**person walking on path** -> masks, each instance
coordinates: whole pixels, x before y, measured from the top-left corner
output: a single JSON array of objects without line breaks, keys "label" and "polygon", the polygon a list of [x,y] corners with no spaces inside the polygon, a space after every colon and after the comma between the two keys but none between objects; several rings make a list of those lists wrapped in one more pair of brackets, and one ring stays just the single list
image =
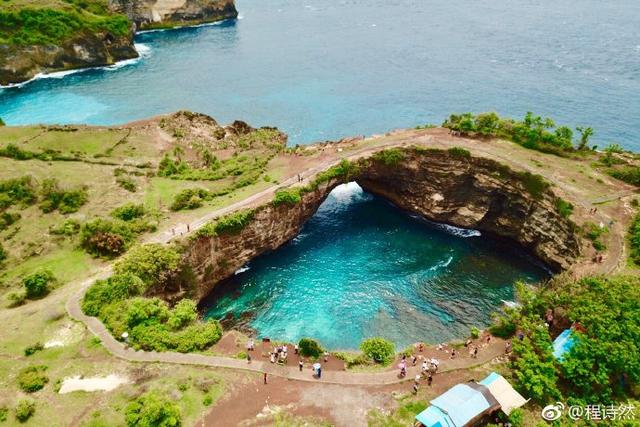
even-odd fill
[{"label": "person walking on path", "polygon": [[267,374],[265,371],[263,375],[263,379],[265,386],[267,383]]},{"label": "person walking on path", "polygon": [[321,366],[319,366],[317,371],[318,379],[321,379],[321,374],[322,370]]},{"label": "person walking on path", "polygon": [[299,362],[299,371],[302,372],[303,370],[303,362],[301,359]]},{"label": "person walking on path", "polygon": [[477,360],[478,352],[478,348],[476,345],[473,352],[473,358],[476,358]]},{"label": "person walking on path", "polygon": [[432,385],[433,377],[433,375],[430,371],[428,374],[427,381],[427,385],[430,386]]},{"label": "person walking on path", "polygon": [[250,365],[251,361],[251,354],[247,352],[247,363],[249,363]]}]

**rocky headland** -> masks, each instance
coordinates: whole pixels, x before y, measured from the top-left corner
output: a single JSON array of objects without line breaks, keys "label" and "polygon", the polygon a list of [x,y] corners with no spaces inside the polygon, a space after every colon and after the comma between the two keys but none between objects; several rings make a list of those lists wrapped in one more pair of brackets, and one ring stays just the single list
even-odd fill
[{"label": "rocky headland", "polygon": [[5,15],[0,16],[0,77],[0,85],[12,85],[28,81],[40,74],[77,69],[112,65],[119,61],[135,58],[139,56],[134,44],[134,33],[140,29],[180,27],[237,18],[237,11],[233,0],[136,0],[132,1],[110,0],[108,5],[99,2],[88,6],[70,6],[66,4],[58,7],[34,9],[20,6],[9,7]]}]

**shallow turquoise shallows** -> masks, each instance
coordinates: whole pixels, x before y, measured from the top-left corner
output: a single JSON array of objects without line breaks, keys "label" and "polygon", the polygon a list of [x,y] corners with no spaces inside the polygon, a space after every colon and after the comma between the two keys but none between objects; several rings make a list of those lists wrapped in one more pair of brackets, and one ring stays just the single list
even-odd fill
[{"label": "shallow turquoise shallows", "polygon": [[43,79],[0,93],[0,116],[9,124],[85,122],[95,124],[122,123],[184,108],[209,114],[224,123],[240,118],[254,125],[276,126],[288,133],[292,144],[383,132],[393,128],[440,122],[451,112],[495,110],[502,114],[520,117],[529,110],[555,118],[560,124],[593,126],[597,131],[593,141],[601,146],[612,141],[640,151],[640,0],[601,1],[514,0],[507,2],[488,0],[294,0],[237,0],[242,19],[220,25],[138,35],[137,40],[147,53],[139,62],[114,69],[89,71],[60,78]]},{"label": "shallow turquoise shallows", "polygon": [[422,339],[434,343],[467,336],[472,326],[486,326],[490,320],[490,314],[502,305],[501,300],[513,300],[515,280],[535,282],[547,277],[547,272],[513,247],[504,247],[472,231],[456,229],[432,223],[410,216],[384,201],[364,192],[355,183],[337,187],[295,239],[273,253],[260,257],[238,272],[235,277],[218,288],[208,299],[207,317],[226,320],[227,324],[254,330],[259,337],[293,341],[305,336],[314,337],[329,349],[355,349],[365,337],[382,336],[394,341],[399,348]]}]

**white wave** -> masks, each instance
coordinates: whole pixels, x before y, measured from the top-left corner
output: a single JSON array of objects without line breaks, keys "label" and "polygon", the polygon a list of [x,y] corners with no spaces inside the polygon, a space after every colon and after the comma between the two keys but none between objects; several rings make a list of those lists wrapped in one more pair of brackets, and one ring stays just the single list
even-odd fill
[{"label": "white wave", "polygon": [[[143,34],[147,34],[152,33],[169,31],[187,28],[195,28],[213,26],[221,25],[225,22],[233,19],[227,19],[219,21],[202,23],[203,24],[188,25],[172,26],[174,27],[163,28],[144,30],[137,31],[135,35]],[[243,19],[238,17],[237,19]]]},{"label": "white wave", "polygon": [[338,201],[348,201],[352,200],[354,196],[358,196],[363,194],[363,189],[355,182],[351,182],[339,185],[332,190],[331,196]]},{"label": "white wave", "polygon": [[240,13],[237,17],[238,20],[240,20],[244,19],[244,16],[241,14]]},{"label": "white wave", "polygon": [[247,265],[246,265],[235,271],[234,275],[237,275],[245,272],[249,270],[251,268]]},{"label": "white wave", "polygon": [[477,230],[460,228],[450,225],[438,223],[435,223],[435,225],[443,230],[448,233],[455,236],[468,238],[469,237],[477,237],[481,236],[481,232]]},{"label": "white wave", "polygon": [[0,89],[19,88],[24,86],[34,81],[42,79],[60,79],[69,75],[80,73],[90,70],[102,69],[109,70],[116,70],[126,66],[134,64],[151,55],[151,48],[147,45],[140,43],[135,43],[134,45],[139,55],[138,57],[119,61],[111,65],[81,68],[69,70],[57,71],[49,73],[38,73],[32,78],[24,82],[6,85],[0,85]]}]

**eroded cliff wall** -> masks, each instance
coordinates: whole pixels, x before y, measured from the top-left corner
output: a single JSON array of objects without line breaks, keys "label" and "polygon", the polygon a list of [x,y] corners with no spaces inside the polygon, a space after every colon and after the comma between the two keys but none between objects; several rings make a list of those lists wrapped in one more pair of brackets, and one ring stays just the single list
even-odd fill
[{"label": "eroded cliff wall", "polygon": [[86,31],[78,34],[71,39],[57,45],[16,46],[0,45],[0,84],[5,85],[27,81],[40,73],[47,73],[55,71],[111,65],[118,61],[139,57],[133,42],[134,32],[132,27],[130,33],[124,36],[116,36],[108,32],[94,32]]},{"label": "eroded cliff wall", "polygon": [[192,25],[218,21],[228,19],[236,18],[238,14],[233,0],[109,0],[109,8],[116,12],[125,14],[141,29],[153,27],[165,27],[184,25]]},{"label": "eroded cliff wall", "polygon": [[455,155],[445,151],[405,149],[401,161],[390,163],[380,158],[373,157],[359,160],[349,176],[332,179],[311,192],[303,194],[301,202],[293,205],[266,203],[258,207],[251,222],[236,234],[197,237],[191,240],[185,248],[184,261],[195,273],[197,285],[194,297],[203,298],[221,281],[227,278],[253,258],[267,251],[274,250],[297,235],[303,225],[315,212],[333,188],[344,182],[355,181],[366,190],[385,198],[402,208],[431,220],[467,228],[473,228],[490,235],[506,239],[521,246],[556,271],[568,269],[580,254],[580,239],[574,232],[574,225],[556,212],[556,197],[550,188],[534,188],[527,182],[530,178],[488,159]]}]

